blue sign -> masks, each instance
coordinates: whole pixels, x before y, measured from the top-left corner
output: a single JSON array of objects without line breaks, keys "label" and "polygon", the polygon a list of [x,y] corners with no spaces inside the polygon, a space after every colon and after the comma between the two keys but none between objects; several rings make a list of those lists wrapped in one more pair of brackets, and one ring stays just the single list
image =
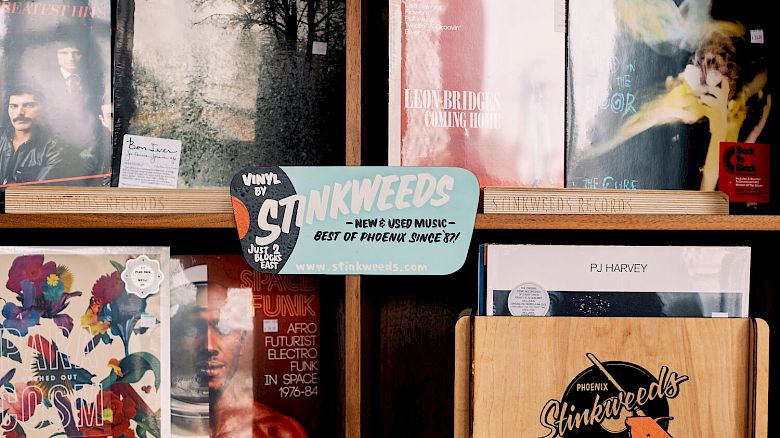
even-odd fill
[{"label": "blue sign", "polygon": [[259,272],[289,274],[372,275],[447,275],[459,269],[465,261],[473,230],[479,195],[477,178],[466,169],[447,167],[250,167],[237,174],[230,185],[237,227],[245,259]]}]

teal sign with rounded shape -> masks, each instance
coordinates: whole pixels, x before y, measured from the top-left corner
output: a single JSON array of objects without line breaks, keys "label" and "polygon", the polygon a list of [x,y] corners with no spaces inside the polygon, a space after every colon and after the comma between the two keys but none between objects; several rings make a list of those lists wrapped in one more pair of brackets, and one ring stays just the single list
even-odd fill
[{"label": "teal sign with rounded shape", "polygon": [[458,270],[464,263],[471,239],[478,204],[479,188],[476,176],[465,169],[452,167],[261,167],[248,167],[236,174],[231,183],[232,202],[243,253],[250,266],[261,272],[279,274],[381,275],[446,275]]}]

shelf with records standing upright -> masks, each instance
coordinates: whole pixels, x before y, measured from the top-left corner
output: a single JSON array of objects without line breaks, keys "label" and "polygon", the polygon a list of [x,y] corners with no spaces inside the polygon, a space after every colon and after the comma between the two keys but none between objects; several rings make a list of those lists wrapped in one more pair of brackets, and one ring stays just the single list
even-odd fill
[{"label": "shelf with records standing upright", "polygon": [[[146,195],[139,195],[108,206],[106,215],[91,212],[89,199],[80,204],[71,196],[65,203],[84,207],[77,214],[52,214],[41,201],[39,214],[0,215],[0,245],[19,257],[3,259],[3,329],[16,324],[15,332],[3,331],[0,359],[0,414],[4,437],[11,422],[17,421],[16,435],[104,435],[129,430],[140,436],[214,436],[267,428],[309,436],[343,435],[344,411],[342,383],[344,281],[340,278],[282,277],[254,273],[241,258],[232,214],[191,213],[231,202],[218,194],[193,210],[192,203],[179,214],[144,214]],[[174,138],[187,144],[178,163],[179,187],[222,187],[239,168],[258,163],[343,165],[345,1],[293,2],[304,9],[263,11],[264,3],[76,0],[65,2],[3,2],[0,14],[0,94],[5,110],[0,125],[0,191],[40,182],[122,191],[105,187],[118,178],[124,134]],[[170,249],[171,306],[147,307],[146,327],[119,326],[112,311],[122,303],[96,292],[108,282],[112,293],[121,288],[122,252],[93,271],[61,268],[74,266],[68,259],[46,252],[48,247],[116,247],[146,245]],[[64,403],[48,385],[27,383],[41,367],[31,355],[38,338],[22,339],[30,333],[43,333],[87,373],[77,376],[114,393],[72,390]],[[151,327],[155,334],[176,338],[171,350],[173,362],[153,349],[154,356],[134,355],[132,343],[122,351],[119,332],[126,339]],[[19,263],[34,281],[35,291],[6,286],[6,274],[17,276]],[[53,400],[35,404],[35,413],[13,400],[14,389],[35,403],[42,395]],[[166,160],[171,151],[154,148],[134,150],[150,158]],[[262,15],[287,16],[287,22],[266,30]],[[71,421],[51,406],[69,404]],[[82,336],[100,336],[85,353]],[[127,365],[140,356],[150,358],[142,368]],[[169,403],[171,415],[155,415],[154,410]],[[161,321],[171,324],[175,334],[156,329]],[[145,371],[169,368],[170,376],[154,374]],[[144,305],[114,313],[144,312]],[[55,333],[59,325],[78,336]],[[219,321],[209,320],[211,310],[219,310]],[[41,298],[41,288],[58,288]],[[18,347],[19,357],[7,348]],[[296,359],[297,347],[306,347]]]},{"label": "shelf with records standing upright", "polygon": [[[323,303],[323,328],[330,338],[322,345],[328,356],[323,363],[330,378],[323,429],[348,436],[448,436],[452,430],[453,332],[458,312],[475,304],[476,247],[461,270],[447,277],[349,277],[332,281],[339,290]],[[776,304],[773,298],[779,280],[773,261],[780,238],[780,221],[774,216],[753,216],[613,215],[575,216],[565,215],[477,215],[474,242],[601,244],[657,244],[748,245],[753,247],[753,272],[751,278],[751,316],[764,317],[774,329]],[[221,254],[232,251],[235,236],[233,217],[228,214],[84,214],[54,215],[7,215],[0,217],[0,233],[4,245],[39,244],[56,240],[58,244],[76,245],[87,240],[93,244],[117,245],[141,240],[176,247],[179,252],[205,251]],[[387,9],[362,0],[346,0],[346,165],[387,165],[383,144],[387,145],[386,90],[375,85],[386,79]]]},{"label": "shelf with records standing upright", "polygon": [[[451,418],[443,413],[452,408],[453,362],[453,330],[460,311],[477,307],[477,244],[486,242],[507,244],[751,246],[750,316],[768,320],[771,331],[776,325],[774,296],[777,279],[772,260],[779,237],[776,215],[562,215],[478,214],[471,251],[463,268],[447,277],[390,278],[365,276],[355,281],[356,291],[347,294],[347,309],[361,320],[348,319],[347,367],[353,374],[348,394],[348,432],[353,436],[451,435]],[[513,62],[535,58],[538,48],[554,46],[564,56],[565,47],[555,45],[557,35],[547,31],[555,24],[545,14],[539,20],[544,28],[530,37],[521,35],[535,26],[518,26],[513,14],[532,14],[537,2],[523,2],[504,14],[506,21],[487,22],[496,15],[499,3],[478,2],[462,9],[448,2],[391,1],[388,6],[364,2],[356,6],[354,28],[362,33],[355,42],[351,80],[348,118],[361,125],[347,131],[348,138],[362,154],[353,162],[368,165],[398,164],[470,166],[490,184],[494,173],[511,182],[525,178],[544,186],[543,178],[515,173],[525,169],[519,158],[505,155],[505,138],[470,127],[470,106],[453,104],[456,95],[465,100],[468,91],[502,91],[508,96],[534,96],[532,91],[557,81],[540,73],[525,83],[521,80],[503,81],[505,72],[519,73]],[[604,160],[600,169],[596,160],[577,162],[582,156],[559,157],[554,153],[522,156],[537,165],[544,159],[561,160],[545,177],[555,177],[566,159],[583,171],[566,177],[599,176],[592,181],[620,183],[620,187],[695,188],[712,183],[712,161],[707,167],[707,184],[702,183],[704,153],[694,143],[708,148],[707,139],[716,137],[695,113],[693,121],[649,130],[645,136],[659,135],[657,143],[630,130],[636,126],[615,122],[620,109],[595,102],[591,111],[577,114],[586,118],[573,141],[615,143],[619,137],[627,146],[619,150],[620,157],[645,156],[639,160]],[[679,76],[673,85],[685,80],[686,54],[658,39],[656,48],[671,50],[665,70],[626,65],[625,69],[638,69],[632,77],[604,78],[613,60],[622,68],[626,59],[610,60],[606,42],[602,52],[576,66],[588,71],[578,81],[584,104],[593,103],[592,86],[603,92],[645,94],[664,87],[664,76]],[[459,27],[478,33],[503,28],[508,24],[523,28],[504,31],[498,53],[479,52],[480,40],[468,40]],[[686,148],[676,149],[661,162],[650,159],[662,146],[667,127],[675,141],[691,141],[690,148],[701,162],[685,161]],[[740,122],[745,132],[728,134],[743,141],[766,112],[767,88],[752,105],[753,114]],[[518,121],[505,131],[517,142],[537,135],[546,111],[525,113],[536,122],[532,129]],[[739,21],[761,28],[760,9],[751,4],[738,13]],[[448,108],[425,107],[440,90],[451,91]],[[630,58],[639,41],[617,41],[622,58]],[[741,79],[762,81],[762,63],[756,62]],[[528,103],[505,98],[510,115],[527,110]],[[482,155],[470,142],[489,139],[496,148]],[[480,66],[500,64],[500,70],[480,77]],[[713,14],[729,13],[722,3],[714,2]],[[415,64],[414,73],[404,63],[404,49]],[[579,20],[579,26],[598,26],[599,21]],[[593,70],[600,75],[596,84],[587,82]],[[770,363],[777,359],[776,346],[772,341]],[[530,64],[539,72],[546,72],[549,65]],[[680,47],[702,44],[703,39],[684,42]],[[387,74],[390,78],[388,89],[378,86]],[[615,22],[594,33],[605,36]],[[561,125],[561,132],[570,137],[576,132]],[[424,119],[441,109],[441,119]],[[643,28],[634,33],[645,38],[650,30]],[[383,148],[390,136],[389,160]],[[389,93],[391,115],[383,104]],[[644,142],[655,146],[643,149],[633,147]],[[615,98],[625,112],[628,101]],[[762,135],[769,135],[773,128],[767,123]],[[756,43],[752,48],[758,53],[766,48]],[[604,8],[594,8],[588,12],[600,15]],[[646,175],[646,181],[633,177],[631,173]],[[544,98],[555,98],[556,93],[543,93]],[[698,38],[704,34],[692,33],[685,38]],[[390,46],[389,63],[383,50]],[[770,395],[770,418],[775,399]],[[770,420],[769,431],[779,427]],[[584,141],[581,135],[596,135]],[[666,167],[654,164],[675,162]],[[707,22],[708,15],[696,15]],[[730,31],[743,32],[733,25]],[[460,43],[464,50],[452,49]],[[405,139],[404,132],[415,131]],[[399,23],[411,23],[407,29]]]},{"label": "shelf with records standing upright", "polygon": [[[175,215],[47,215],[5,214],[0,217],[0,246],[23,259],[42,255],[45,269],[50,262],[63,263],[80,279],[74,286],[87,293],[91,281],[118,268],[106,262],[93,278],[87,269],[74,270],[75,262],[66,260],[60,253],[81,254],[86,246],[109,254],[133,246],[159,247],[171,254],[169,268],[167,260],[165,274],[170,275],[171,293],[170,325],[179,342],[173,342],[171,352],[179,358],[193,354],[195,359],[175,362],[181,365],[200,366],[197,357],[206,353],[196,348],[190,352],[191,344],[199,339],[196,307],[193,303],[177,302],[182,297],[209,297],[209,307],[220,305],[218,285],[225,285],[223,291],[229,297],[251,287],[252,294],[245,298],[244,309],[263,312],[279,325],[276,331],[264,330],[263,321],[244,320],[241,332],[262,331],[271,344],[264,345],[258,335],[252,334],[235,355],[235,374],[254,377],[238,379],[246,391],[235,393],[230,400],[236,407],[253,399],[246,394],[260,394],[264,404],[284,413],[306,427],[310,436],[340,434],[343,408],[339,402],[319,406],[321,398],[338,399],[341,392],[342,343],[339,326],[343,324],[343,278],[291,276],[284,279],[254,272],[245,263],[236,248],[235,229],[232,215],[179,214]],[[172,436],[180,435],[183,418],[189,431],[196,432],[210,426],[207,407],[213,402],[206,387],[204,396],[203,380],[191,379],[199,371],[178,365],[170,376],[176,381],[170,400]],[[80,313],[86,305],[84,300],[71,300],[65,311],[74,321],[71,340],[56,338],[57,345],[69,352],[71,361],[80,365],[91,363],[79,355],[75,343],[82,342],[85,320]],[[308,372],[291,373],[289,359],[281,356],[289,336],[299,336],[296,341],[307,347]],[[293,383],[282,384],[282,375],[305,375],[310,393],[306,396],[284,389],[298,387]],[[146,397],[158,398],[166,390],[150,387],[148,375],[134,389]],[[40,408],[36,417],[20,417],[19,425],[27,433],[48,410]],[[261,381],[253,376],[261,373],[278,377],[279,385],[270,384],[252,390],[251,385]],[[38,325],[33,324],[30,333],[50,333],[51,320],[41,318]],[[289,335],[288,327],[306,327],[307,333]],[[93,358],[103,357],[109,350],[100,343]],[[222,342],[237,332],[235,328],[222,330]],[[88,369],[102,380],[104,373],[102,366]],[[2,294],[6,303],[15,302],[10,289]],[[130,346],[131,355],[139,349],[138,338]],[[4,357],[3,368],[17,364]],[[132,370],[120,361],[119,372]],[[7,335],[13,344],[22,348],[18,339]],[[60,428],[57,421],[40,427]],[[22,366],[15,374],[22,377],[27,375]],[[122,263],[125,257],[115,256],[112,260]],[[27,353],[23,350],[22,362],[27,363]],[[162,383],[172,384],[163,374]],[[26,301],[17,305],[28,310]],[[135,430],[140,423],[136,420],[131,425]],[[108,332],[108,343],[114,336],[113,332]],[[89,392],[82,390],[77,393],[82,397]],[[101,400],[110,401],[104,393]],[[170,363],[161,356],[162,363]]]}]

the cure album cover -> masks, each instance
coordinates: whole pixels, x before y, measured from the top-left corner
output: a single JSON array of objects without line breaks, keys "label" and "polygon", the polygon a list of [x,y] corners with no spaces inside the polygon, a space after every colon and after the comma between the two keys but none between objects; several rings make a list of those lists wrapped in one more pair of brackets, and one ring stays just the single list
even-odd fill
[{"label": "the cure album cover", "polygon": [[[567,187],[626,189],[669,189],[718,190],[720,161],[732,156],[720,154],[723,143],[757,144],[771,144],[772,86],[769,57],[772,45],[772,18],[766,12],[767,2],[752,0],[736,2],[719,0],[580,0],[569,2],[567,126]],[[770,166],[767,161],[758,167]]]}]

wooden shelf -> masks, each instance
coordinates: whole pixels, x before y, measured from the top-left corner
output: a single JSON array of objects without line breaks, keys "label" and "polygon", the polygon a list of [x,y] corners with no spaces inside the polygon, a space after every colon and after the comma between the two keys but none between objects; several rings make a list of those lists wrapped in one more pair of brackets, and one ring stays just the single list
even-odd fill
[{"label": "wooden shelf", "polygon": [[129,229],[133,228],[142,229],[160,229],[173,228],[177,229],[194,228],[235,228],[234,218],[232,214],[78,214],[51,214],[47,215],[31,214],[0,214],[0,228],[30,228],[62,228]]},{"label": "wooden shelf", "polygon": [[550,230],[668,230],[674,231],[683,230],[704,230],[769,231],[780,231],[780,216],[756,215],[600,215],[529,215],[507,214],[478,214],[474,228],[485,230],[511,229],[522,230],[527,229]]},{"label": "wooden shelf", "polygon": [[[780,216],[755,215],[545,215],[477,214],[475,228],[479,230],[634,230],[662,230],[678,231],[683,230],[724,231],[728,230],[743,231],[780,231]],[[235,229],[233,214],[51,214],[47,215],[29,214],[8,214],[0,215],[0,228],[89,228],[102,229],[117,228],[164,229],[168,228],[179,229],[196,228]]]}]

